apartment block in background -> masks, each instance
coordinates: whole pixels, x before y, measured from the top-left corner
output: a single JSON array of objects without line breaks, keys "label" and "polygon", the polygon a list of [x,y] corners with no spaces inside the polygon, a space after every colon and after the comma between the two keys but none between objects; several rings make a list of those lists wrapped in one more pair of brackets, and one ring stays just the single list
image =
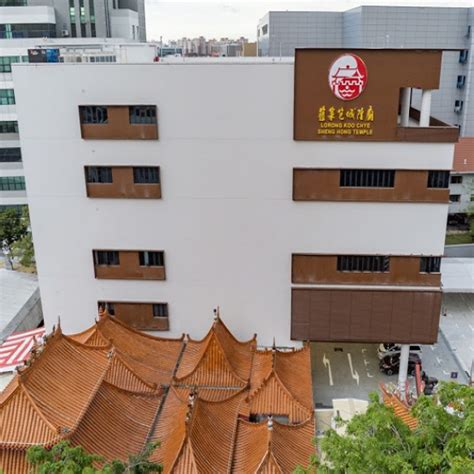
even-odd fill
[{"label": "apartment block in background", "polygon": [[[83,331],[94,321],[98,305],[109,308],[119,319],[139,328],[175,336],[185,332],[204,337],[217,305],[236,338],[248,340],[256,329],[264,344],[297,345],[306,340],[321,341],[432,343],[437,339],[441,300],[440,267],[448,208],[450,172],[459,129],[433,117],[430,106],[432,91],[440,88],[441,50],[314,49],[298,51],[294,61],[212,59],[208,61],[174,60],[152,64],[66,64],[14,65],[14,74],[22,147],[46,325],[51,328],[59,314],[65,332]],[[422,106],[417,109],[412,92],[417,87]]]}]

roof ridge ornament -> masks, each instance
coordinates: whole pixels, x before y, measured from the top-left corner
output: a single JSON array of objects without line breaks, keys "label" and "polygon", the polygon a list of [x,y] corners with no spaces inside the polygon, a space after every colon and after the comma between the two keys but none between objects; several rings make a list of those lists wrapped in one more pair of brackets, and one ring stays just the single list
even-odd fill
[{"label": "roof ridge ornament", "polygon": [[213,310],[214,316],[214,326],[220,319],[220,307],[218,306]]}]

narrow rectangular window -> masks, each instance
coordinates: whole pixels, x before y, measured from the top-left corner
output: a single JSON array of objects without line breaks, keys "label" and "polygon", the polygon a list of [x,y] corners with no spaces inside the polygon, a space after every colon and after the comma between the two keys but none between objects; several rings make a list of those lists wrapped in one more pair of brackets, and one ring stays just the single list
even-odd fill
[{"label": "narrow rectangular window", "polygon": [[156,106],[148,106],[129,106],[129,118],[130,124],[156,124]]},{"label": "narrow rectangular window", "polygon": [[0,89],[0,105],[14,105],[15,103],[15,97],[14,90],[12,89]]},{"label": "narrow rectangular window", "polygon": [[337,256],[337,271],[356,272],[390,272],[390,256],[373,256],[351,255],[343,255],[341,256]]},{"label": "narrow rectangular window", "polygon": [[449,195],[449,200],[451,203],[460,202],[460,197],[462,197],[458,194],[451,194],[453,195]]},{"label": "narrow rectangular window", "polygon": [[102,250],[100,251],[96,250],[94,253],[94,259],[95,265],[120,265],[119,252],[117,251],[106,251]]},{"label": "narrow rectangular window", "polygon": [[106,309],[109,314],[113,316],[115,315],[115,307],[113,303],[103,301],[99,301],[98,304],[98,309]]},{"label": "narrow rectangular window", "polygon": [[340,171],[340,187],[370,187],[385,188],[394,187],[395,174],[395,170],[376,170],[354,169],[345,169]]},{"label": "narrow rectangular window", "polygon": [[427,188],[449,188],[449,182],[450,172],[442,170],[430,170],[428,173],[428,177]]},{"label": "narrow rectangular window", "polygon": [[155,303],[157,304],[153,304],[153,317],[157,318],[158,317],[168,317],[168,307],[167,303]]},{"label": "narrow rectangular window", "polygon": [[453,184],[461,184],[463,180],[463,177],[461,176],[451,176],[451,178],[450,182]]},{"label": "narrow rectangular window", "polygon": [[440,271],[441,257],[421,257],[420,260],[420,272],[423,273],[439,273]]},{"label": "narrow rectangular window", "polygon": [[104,124],[108,123],[108,112],[106,106],[80,106],[81,123],[86,124]]},{"label": "narrow rectangular window", "polygon": [[164,266],[164,251],[139,251],[139,258],[140,266]]},{"label": "narrow rectangular window", "polygon": [[112,171],[112,167],[99,167],[88,166],[86,169],[86,181],[89,183],[113,183]]},{"label": "narrow rectangular window", "polygon": [[20,162],[22,161],[21,152],[21,148],[17,147],[13,147],[15,148],[0,148],[0,163],[3,162]]},{"label": "narrow rectangular window", "polygon": [[11,133],[18,133],[18,122],[14,121],[1,121],[0,124],[0,133],[6,133],[4,134]]},{"label": "narrow rectangular window", "polygon": [[133,167],[134,183],[139,184],[157,184],[160,182],[159,167]]},{"label": "narrow rectangular window", "polygon": [[0,177],[0,191],[20,191],[25,190],[25,178],[22,176],[9,176],[7,177]]}]

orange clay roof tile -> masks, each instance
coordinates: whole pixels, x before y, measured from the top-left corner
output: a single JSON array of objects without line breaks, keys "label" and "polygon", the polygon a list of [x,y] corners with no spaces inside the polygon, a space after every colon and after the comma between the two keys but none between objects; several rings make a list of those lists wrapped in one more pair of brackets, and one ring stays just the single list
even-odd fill
[{"label": "orange clay roof tile", "polygon": [[221,320],[217,318],[207,335],[200,341],[190,339],[185,348],[174,382],[178,384],[229,387],[242,387],[248,384],[253,356],[256,345],[255,339],[245,342],[238,341],[234,338]]},{"label": "orange clay roof tile", "polygon": [[418,424],[417,419],[411,415],[410,411],[410,407],[405,403],[395,394],[390,393],[386,388],[382,386],[382,391],[384,404],[389,407],[392,407],[396,416],[397,416],[412,430],[416,428]]}]

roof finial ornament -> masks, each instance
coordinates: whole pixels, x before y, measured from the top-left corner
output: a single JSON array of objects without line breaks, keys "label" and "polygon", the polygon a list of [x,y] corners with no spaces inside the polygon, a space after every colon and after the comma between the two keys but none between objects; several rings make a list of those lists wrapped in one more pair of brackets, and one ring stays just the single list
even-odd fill
[{"label": "roof finial ornament", "polygon": [[214,316],[214,322],[215,322],[219,321],[220,317],[220,307],[218,306],[213,310]]},{"label": "roof finial ornament", "polygon": [[273,415],[269,415],[267,421],[267,427],[269,431],[272,431],[273,427]]},{"label": "roof finial ornament", "polygon": [[273,338],[272,351],[275,352],[276,350],[276,341],[274,336]]}]

